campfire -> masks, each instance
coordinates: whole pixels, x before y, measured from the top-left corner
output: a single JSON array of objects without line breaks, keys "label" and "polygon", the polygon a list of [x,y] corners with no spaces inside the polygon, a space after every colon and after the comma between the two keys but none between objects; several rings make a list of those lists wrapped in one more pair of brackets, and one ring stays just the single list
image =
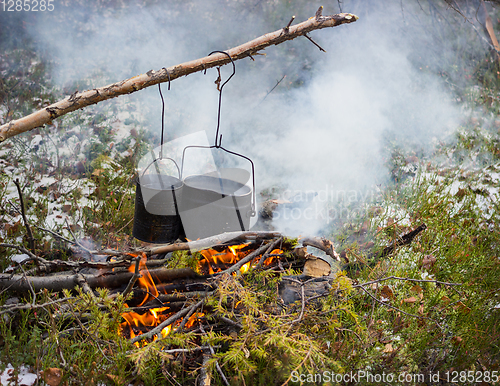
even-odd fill
[{"label": "campfire", "polygon": [[[176,313],[175,307],[171,307],[169,301],[163,302],[161,295],[169,295],[173,293],[165,283],[156,283],[146,265],[147,261],[147,256],[143,253],[138,262],[138,268],[142,275],[137,280],[136,286],[143,291],[136,291],[140,294],[132,299],[136,304],[134,308],[144,309],[140,311],[128,311],[121,314],[125,321],[120,325],[121,334],[126,337],[132,339],[159,326]],[[203,278],[209,278],[213,275],[223,272],[235,264],[244,259],[257,249],[253,242],[232,245],[220,246],[199,251],[200,257],[196,270]],[[283,249],[273,248],[270,253],[255,257],[241,266],[238,271],[242,275],[257,266],[270,267],[283,255]],[[153,336],[151,341],[169,335],[172,329],[182,325],[185,330],[194,326],[198,320],[204,316],[204,312],[196,312],[186,318],[167,325],[162,328],[159,334]],[[160,307],[150,306],[159,302],[168,304]],[[132,274],[136,270],[134,263],[128,269]],[[140,347],[139,342],[134,342],[135,346]],[[231,275],[237,275],[236,271]]]}]

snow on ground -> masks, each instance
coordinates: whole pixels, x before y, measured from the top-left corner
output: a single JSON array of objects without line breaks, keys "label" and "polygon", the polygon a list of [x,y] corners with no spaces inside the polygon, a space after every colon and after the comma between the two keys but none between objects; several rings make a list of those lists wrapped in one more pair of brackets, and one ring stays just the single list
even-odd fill
[{"label": "snow on ground", "polygon": [[19,373],[17,379],[13,376],[14,374],[14,367],[9,363],[4,371],[0,375],[0,383],[2,386],[7,385],[11,385],[28,386],[34,385],[37,380],[37,375],[31,371],[28,367],[23,365],[19,367],[18,371]]}]

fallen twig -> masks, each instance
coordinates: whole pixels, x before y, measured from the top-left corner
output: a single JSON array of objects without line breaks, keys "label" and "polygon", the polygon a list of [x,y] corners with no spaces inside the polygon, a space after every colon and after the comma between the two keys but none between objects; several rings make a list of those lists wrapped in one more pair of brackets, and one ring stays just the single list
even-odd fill
[{"label": "fallen twig", "polygon": [[393,279],[413,282],[417,282],[432,283],[444,285],[449,286],[458,286],[462,285],[462,283],[458,283],[444,282],[435,280],[421,279],[416,279],[406,278],[394,276],[390,276],[384,278],[378,279],[371,281],[359,284],[353,285],[352,288],[355,288],[364,286],[376,283]]},{"label": "fallen twig", "polygon": [[[223,381],[226,386],[230,386],[230,385],[218,362],[217,360],[216,363],[215,361],[217,371],[219,374]],[[212,356],[215,355],[215,352],[213,348],[209,343],[208,345],[209,349]],[[200,329],[203,334],[206,334],[202,324],[200,324]]]},{"label": "fallen twig", "polygon": [[34,253],[35,253],[35,240],[32,233],[31,229],[26,216],[23,196],[18,178],[14,182],[17,188],[18,193],[20,201],[21,213],[26,229],[28,241],[30,246],[30,250]]},{"label": "fallen twig", "polygon": [[439,328],[442,328],[440,324],[435,320],[431,318],[408,313],[392,305],[387,302],[384,302],[378,299],[374,296],[366,289],[362,286],[360,286],[361,289],[370,296],[373,300],[382,305],[388,307],[397,311],[405,315],[417,318],[418,319],[427,319],[431,321],[436,324]]},{"label": "fallen twig", "polygon": [[425,223],[423,223],[412,231],[404,235],[399,238],[389,246],[384,249],[377,257],[376,260],[387,256],[393,252],[398,247],[410,244],[417,235],[424,230],[428,228]]},{"label": "fallen twig", "polygon": [[64,298],[55,300],[41,304],[12,304],[0,306],[0,315],[4,313],[11,312],[18,310],[31,309],[35,309],[44,308],[50,305],[51,305],[75,299],[75,297],[67,297],[69,298]]}]

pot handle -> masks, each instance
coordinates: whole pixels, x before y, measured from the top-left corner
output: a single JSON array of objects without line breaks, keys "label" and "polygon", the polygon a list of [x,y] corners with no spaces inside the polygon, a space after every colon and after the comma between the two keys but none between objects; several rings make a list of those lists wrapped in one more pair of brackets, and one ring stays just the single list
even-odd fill
[{"label": "pot handle", "polygon": [[[166,159],[171,160],[174,164],[176,166],[177,172],[178,170],[179,179],[181,179],[181,173],[180,169],[175,160],[169,157],[160,157],[162,158],[157,158],[152,161],[144,170],[142,174],[142,176],[143,176],[152,164],[159,160]],[[158,176],[160,173],[159,168],[158,167],[156,168]],[[158,165],[154,165],[156,166]]]},{"label": "pot handle", "polygon": [[250,158],[246,156],[226,149],[220,145],[216,146],[209,146],[189,145],[191,146],[186,146],[183,150],[182,160],[181,164],[182,172],[180,172],[181,179],[182,181],[182,175],[186,150],[189,148],[200,148],[209,149],[216,148],[222,150],[226,152],[245,159],[249,161],[251,165],[252,174],[252,182],[251,209],[248,214],[253,218],[256,214],[256,197],[255,176],[254,163]]}]

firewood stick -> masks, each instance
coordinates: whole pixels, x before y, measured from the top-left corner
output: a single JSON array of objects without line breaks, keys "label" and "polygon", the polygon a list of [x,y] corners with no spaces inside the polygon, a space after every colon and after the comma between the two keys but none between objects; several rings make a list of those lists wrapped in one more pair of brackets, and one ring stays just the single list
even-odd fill
[{"label": "firewood stick", "polygon": [[141,250],[149,256],[162,253],[166,253],[181,250],[187,250],[196,251],[214,247],[231,241],[242,240],[248,240],[265,239],[281,237],[281,233],[277,232],[253,231],[249,231],[247,232],[227,232],[222,234],[209,237],[204,239],[192,241],[184,243],[178,243],[166,245],[162,245],[146,249]]},{"label": "firewood stick", "polygon": [[200,307],[205,302],[205,298],[195,304],[180,311],[168,318],[160,324],[148,332],[137,336],[131,339],[130,341],[132,344],[144,339],[149,339],[158,334],[167,326],[175,322],[179,319],[183,317],[190,312],[192,308],[196,309]]},{"label": "firewood stick", "polygon": [[215,274],[215,275],[230,274],[233,272],[235,272],[240,269],[243,265],[251,261],[258,256],[263,253],[269,248],[274,249],[280,242],[281,244],[282,239],[281,238],[272,242],[271,245],[266,244],[262,246],[247,256],[231,266],[231,267],[221,272]]},{"label": "firewood stick", "polygon": [[340,262],[340,256],[336,253],[332,242],[326,238],[312,237],[308,237],[301,239],[302,246],[311,246],[319,249],[323,251],[333,259]]},{"label": "firewood stick", "polygon": [[123,297],[126,298],[131,291],[137,280],[138,279],[142,277],[139,270],[140,262],[141,259],[138,255],[135,259],[135,268],[134,273],[130,279],[128,283],[126,288],[123,293]]},{"label": "firewood stick", "polygon": [[255,268],[258,269],[260,269],[267,258],[270,257],[270,253],[275,249],[272,244],[269,247],[263,255],[259,261]]},{"label": "firewood stick", "polygon": [[[46,288],[52,291],[61,291],[64,289],[72,289],[76,287],[75,274],[61,274],[42,277],[4,274],[0,274],[0,289],[9,289],[15,292],[21,292],[30,291],[30,284],[36,292]],[[99,287],[106,288],[116,288],[127,283],[134,273],[126,272],[99,274],[82,274],[91,289]],[[160,268],[148,270],[153,278],[159,281],[177,280],[187,278],[193,278],[198,276],[191,268],[173,269]]]},{"label": "firewood stick", "polygon": [[[232,62],[227,56],[219,53],[157,71],[151,70],[146,73],[103,87],[81,92],[76,91],[71,95],[62,100],[22,118],[8,122],[0,126],[0,143],[11,137],[44,125],[49,124],[55,119],[70,112],[122,95],[129,94],[160,83],[171,81],[184,76],[211,68],[220,66]],[[338,26],[342,24],[355,22],[359,17],[348,13],[341,13],[336,15],[326,16],[319,14],[299,24],[287,27],[286,34],[282,28],[274,32],[266,34],[251,41],[226,51],[233,61],[249,57],[270,46],[279,44],[306,34],[314,30]]]}]

